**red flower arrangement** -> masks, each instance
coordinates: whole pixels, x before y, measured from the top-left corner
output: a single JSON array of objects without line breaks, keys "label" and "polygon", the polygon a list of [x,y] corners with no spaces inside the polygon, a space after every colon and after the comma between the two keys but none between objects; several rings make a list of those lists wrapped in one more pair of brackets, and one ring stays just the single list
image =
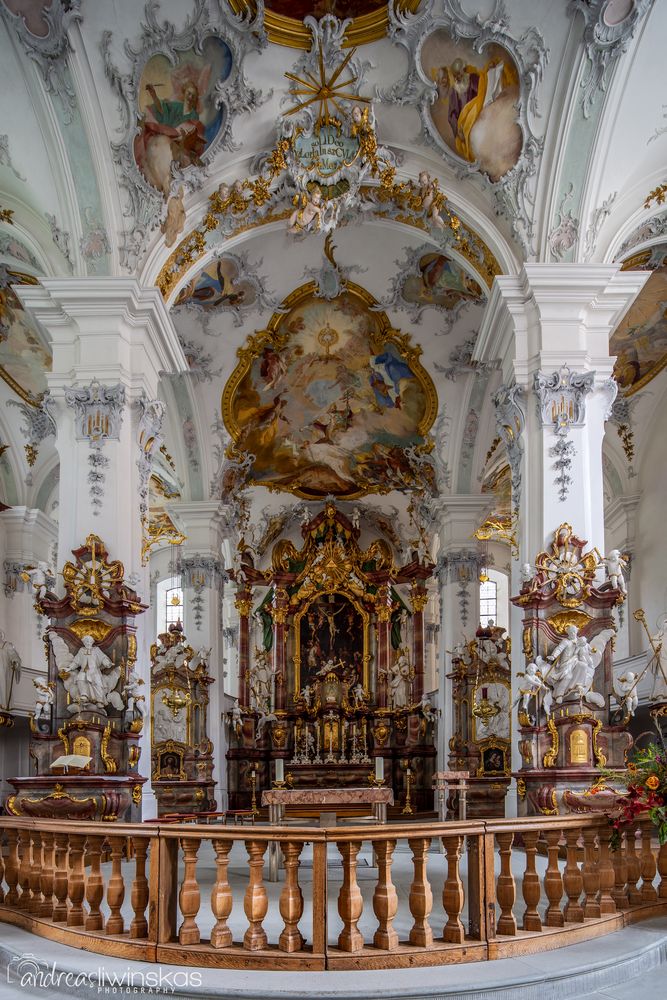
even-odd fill
[{"label": "red flower arrangement", "polygon": [[667,749],[652,743],[645,748],[637,751],[629,764],[624,777],[614,772],[613,777],[625,785],[627,792],[616,799],[618,810],[609,818],[612,827],[611,844],[612,850],[619,847],[622,833],[624,828],[635,821],[640,814],[647,814],[656,829],[660,844],[667,842]]}]

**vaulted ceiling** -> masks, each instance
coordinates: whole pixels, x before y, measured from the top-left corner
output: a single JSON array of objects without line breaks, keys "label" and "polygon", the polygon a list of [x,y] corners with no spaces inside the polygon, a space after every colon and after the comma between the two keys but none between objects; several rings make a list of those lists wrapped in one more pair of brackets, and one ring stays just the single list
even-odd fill
[{"label": "vaulted ceiling", "polygon": [[[36,0],[0,0],[0,208],[10,212],[0,226],[0,435],[9,449],[0,460],[6,502],[38,505],[57,515],[57,458],[51,436],[31,452],[29,409],[45,386],[41,371],[48,363],[49,341],[24,312],[10,285],[48,275],[135,275],[141,283],[162,289],[190,365],[189,374],[164,373],[161,392],[170,405],[160,472],[183,499],[204,500],[220,496],[230,435],[222,416],[223,393],[249,336],[279,322],[286,298],[311,281],[326,304],[333,283],[359,285],[390,331],[407,335],[438,395],[433,427],[436,484],[439,492],[477,493],[501,465],[490,398],[501,377],[493,366],[476,367],[469,361],[495,273],[516,273],[524,261],[628,261],[628,266],[663,267],[659,244],[667,235],[667,214],[657,202],[643,206],[648,192],[666,180],[667,126],[661,80],[667,7],[649,0],[573,0],[568,5],[542,0],[421,0],[387,11],[386,4],[331,0],[299,4],[261,4],[221,0],[86,3]],[[370,193],[350,201],[329,241],[323,232],[287,233],[294,191],[288,184],[265,209],[236,213],[231,201],[208,232],[204,224],[216,191],[224,203],[235,182],[251,182],[262,173],[301,88],[287,74],[314,79],[306,50],[320,30],[324,70],[350,56],[338,83],[354,77],[334,113],[348,115],[355,103],[372,100],[377,140],[396,164],[395,182],[417,192],[423,170],[437,181],[452,214],[461,221],[463,240],[424,211],[376,203],[377,177],[364,179]],[[625,330],[625,389],[640,380],[628,374],[628,351],[650,342],[651,356],[635,363],[658,377],[667,344],[655,342],[652,313],[643,310],[643,338]],[[663,389],[664,373],[643,400],[643,389],[624,400],[616,425],[629,425],[638,442]],[[609,439],[607,463],[622,488],[633,460],[615,428]],[[354,17],[338,51],[335,29],[316,19],[310,29],[288,13]],[[259,487],[252,491],[253,518],[297,500]],[[397,488],[389,497],[370,495],[369,505],[404,512],[409,498]],[[178,138],[180,124],[194,122],[186,143]],[[195,86],[198,104],[188,111],[188,88]]]}]

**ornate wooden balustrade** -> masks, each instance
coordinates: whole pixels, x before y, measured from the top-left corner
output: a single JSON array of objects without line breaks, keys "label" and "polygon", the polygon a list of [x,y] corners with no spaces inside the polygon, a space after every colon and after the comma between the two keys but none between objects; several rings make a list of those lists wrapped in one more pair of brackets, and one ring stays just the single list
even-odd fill
[{"label": "ornate wooden balustrade", "polygon": [[[106,825],[0,817],[0,919],[51,939],[102,954],[169,963],[235,968],[344,969],[384,968],[485,960],[554,948],[614,931],[631,922],[667,911],[667,845],[657,849],[645,820],[624,837],[620,851],[609,852],[609,826],[598,817],[574,817],[339,827],[232,828],[188,825]],[[280,842],[285,876],[279,887],[264,884],[268,843]],[[408,900],[399,900],[394,881],[399,852],[411,878]],[[358,867],[363,843],[374,849],[377,868]],[[327,876],[327,852],[338,878]],[[313,885],[304,903],[305,874]],[[445,853],[433,849],[440,839]],[[309,868],[300,863],[307,851]]]}]

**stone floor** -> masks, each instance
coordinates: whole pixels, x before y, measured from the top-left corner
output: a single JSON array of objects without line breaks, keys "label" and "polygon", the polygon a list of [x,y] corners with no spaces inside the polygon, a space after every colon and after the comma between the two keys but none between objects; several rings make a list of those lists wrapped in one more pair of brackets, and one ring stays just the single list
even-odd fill
[{"label": "stone floor", "polygon": [[[667,919],[652,919],[590,942],[520,958],[410,970],[384,970],[372,972],[245,972],[187,969],[110,959],[50,942],[8,925],[0,925],[0,1000],[25,996],[66,997],[167,995],[174,997],[212,997],[272,1000],[299,1000],[314,996],[334,1000],[406,997],[415,1000],[444,997],[465,1000],[561,1000],[568,998],[624,1000],[641,996],[642,1000],[667,1000],[667,930]],[[412,875],[411,854],[406,843],[398,843],[392,872],[400,903],[395,925],[401,938],[406,937],[411,923],[407,896]],[[230,881],[234,894],[234,906],[229,922],[236,940],[241,938],[247,925],[241,901],[247,881],[246,853],[242,845],[235,845],[230,860]],[[372,906],[372,895],[377,875],[369,849],[361,851],[358,879],[364,900],[364,911],[358,927],[369,941],[376,926]],[[197,869],[202,898],[198,919],[203,938],[207,938],[213,922],[209,901],[214,875],[213,850],[205,843],[201,849]],[[442,856],[434,849],[429,856],[428,871],[435,899],[430,921],[437,935],[446,919],[441,900],[446,865]],[[329,859],[329,940],[333,945],[342,926],[336,910],[337,886],[343,880],[335,846],[331,844]],[[300,928],[308,940],[311,936],[310,886],[312,853],[306,845],[300,874],[305,906]],[[264,925],[270,942],[275,942],[282,927],[277,904],[281,885],[268,883],[269,909]],[[64,972],[79,973],[80,982],[64,981]],[[156,991],[149,976],[162,977],[163,988]],[[55,971],[55,982],[44,981],[44,971]],[[523,865],[523,855],[516,854],[517,878]],[[132,917],[127,893],[123,912]],[[543,872],[546,862],[539,857],[538,866]],[[126,989],[132,980],[136,989]]]}]

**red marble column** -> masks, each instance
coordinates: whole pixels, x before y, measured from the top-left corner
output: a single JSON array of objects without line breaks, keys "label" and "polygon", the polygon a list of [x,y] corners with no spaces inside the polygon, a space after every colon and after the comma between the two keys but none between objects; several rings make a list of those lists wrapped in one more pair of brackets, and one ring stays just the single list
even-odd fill
[{"label": "red marble column", "polygon": [[391,650],[390,636],[391,624],[391,594],[389,586],[383,585],[378,588],[378,592],[376,600],[378,637],[377,644],[376,685],[376,702],[378,707],[383,708],[387,707],[387,696],[388,688],[386,672],[390,664]]},{"label": "red marble column", "polygon": [[238,590],[235,600],[235,606],[239,614],[239,660],[238,697],[241,708],[248,708],[250,703],[250,688],[249,681],[250,659],[250,637],[249,620],[252,604],[252,592],[248,589]]},{"label": "red marble column", "polygon": [[285,588],[278,585],[275,587],[272,605],[273,631],[273,670],[275,686],[274,705],[274,710],[283,711],[286,707],[287,695],[286,632],[286,622],[289,606],[289,595]]},{"label": "red marble column", "polygon": [[428,600],[428,593],[422,583],[415,580],[412,584],[410,594],[413,613],[412,623],[413,627],[413,636],[412,659],[414,671],[414,677],[412,691],[412,697],[413,703],[420,701],[424,690],[424,609]]}]

